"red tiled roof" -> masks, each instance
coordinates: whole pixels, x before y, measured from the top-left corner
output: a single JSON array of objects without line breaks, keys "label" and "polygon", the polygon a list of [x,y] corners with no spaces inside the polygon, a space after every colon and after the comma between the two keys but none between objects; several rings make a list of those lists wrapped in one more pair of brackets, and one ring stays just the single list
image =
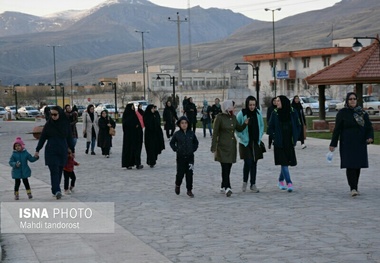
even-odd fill
[{"label": "red tiled roof", "polygon": [[367,83],[380,83],[380,44],[378,41],[374,41],[371,45],[364,48],[359,52],[354,53],[339,61],[305,78],[306,82],[311,85],[337,85],[344,84]]}]

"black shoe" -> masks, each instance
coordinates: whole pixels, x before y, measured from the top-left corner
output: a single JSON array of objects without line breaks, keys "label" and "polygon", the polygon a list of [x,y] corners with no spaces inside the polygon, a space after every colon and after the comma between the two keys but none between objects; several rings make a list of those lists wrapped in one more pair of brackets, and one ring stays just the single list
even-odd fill
[{"label": "black shoe", "polygon": [[188,189],[187,194],[190,198],[194,198],[194,195],[190,189],[189,191]]},{"label": "black shoe", "polygon": [[88,154],[89,150],[88,149],[84,152],[87,154]]},{"label": "black shoe", "polygon": [[92,150],[91,155],[95,155],[97,154],[93,151]]},{"label": "black shoe", "polygon": [[150,165],[150,168],[154,168],[155,165]]},{"label": "black shoe", "polygon": [[133,168],[130,166],[126,168],[129,170],[131,170]]},{"label": "black shoe", "polygon": [[176,184],[175,188],[175,192],[178,196],[180,193],[180,186],[177,186]]},{"label": "black shoe", "polygon": [[142,169],[143,167],[143,165],[140,165],[136,166],[136,169]]}]

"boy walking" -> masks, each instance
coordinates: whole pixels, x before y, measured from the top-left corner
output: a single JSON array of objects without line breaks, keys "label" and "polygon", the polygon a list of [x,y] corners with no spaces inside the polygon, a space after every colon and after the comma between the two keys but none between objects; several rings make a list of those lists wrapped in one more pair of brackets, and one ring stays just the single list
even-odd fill
[{"label": "boy walking", "polygon": [[190,123],[186,116],[181,116],[176,124],[179,126],[180,130],[175,132],[170,142],[170,145],[173,151],[177,153],[176,163],[177,165],[177,170],[175,186],[175,192],[178,196],[180,193],[180,187],[182,183],[184,177],[186,174],[186,181],[187,195],[192,198],[195,196],[192,192],[193,186],[193,178],[194,156],[194,152],[197,150],[199,142],[194,132],[189,129],[188,130]]}]

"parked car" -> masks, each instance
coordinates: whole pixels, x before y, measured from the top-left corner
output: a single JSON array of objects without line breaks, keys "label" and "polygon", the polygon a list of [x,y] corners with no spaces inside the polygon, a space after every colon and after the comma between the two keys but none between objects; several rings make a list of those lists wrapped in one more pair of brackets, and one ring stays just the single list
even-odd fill
[{"label": "parked car", "polygon": [[115,105],[113,104],[99,104],[95,109],[95,110],[98,114],[99,116],[101,113],[101,111],[106,110],[109,112],[107,113],[114,114],[115,112]]},{"label": "parked car", "polygon": [[[336,108],[336,104],[341,102],[341,100],[337,100],[332,98],[332,97],[329,96],[325,96],[325,102],[327,103],[329,110],[335,110]],[[317,95],[311,95],[310,97],[315,99],[319,101],[319,96]]]},{"label": "parked car", "polygon": [[85,106],[81,105],[76,105],[78,112],[78,117],[82,116],[83,112],[87,109]]},{"label": "parked car", "polygon": [[4,107],[0,107],[0,118],[3,118],[6,113],[7,115],[7,112]]},{"label": "parked car", "polygon": [[25,106],[18,109],[18,114],[22,117],[33,117],[40,116],[40,112],[35,108],[32,106]]},{"label": "parked car", "polygon": [[[300,101],[306,115],[313,115],[313,113],[319,113],[319,103],[316,99],[309,97],[304,97],[300,96]],[[325,111],[327,112],[329,108],[328,107],[327,103],[325,103]],[[291,100],[292,102],[292,99]]]},{"label": "parked car", "polygon": [[44,115],[44,111],[46,107],[52,108],[52,107],[56,105],[44,105],[40,110],[40,115]]},{"label": "parked car", "polygon": [[131,103],[133,103],[135,107],[135,109],[137,109],[139,104],[142,104],[142,108],[145,112],[145,110],[149,104],[149,102],[145,100],[139,100],[135,101],[129,101],[128,104]]},{"label": "parked car", "polygon": [[[380,101],[379,101],[378,97],[369,95],[363,95],[363,109],[367,111],[368,113],[373,115],[379,112]],[[343,108],[344,108],[345,101],[341,102],[336,105],[336,109],[337,111]]]},{"label": "parked car", "polygon": [[9,111],[13,114],[17,113],[16,112],[16,106],[6,106],[5,109],[7,111]]}]

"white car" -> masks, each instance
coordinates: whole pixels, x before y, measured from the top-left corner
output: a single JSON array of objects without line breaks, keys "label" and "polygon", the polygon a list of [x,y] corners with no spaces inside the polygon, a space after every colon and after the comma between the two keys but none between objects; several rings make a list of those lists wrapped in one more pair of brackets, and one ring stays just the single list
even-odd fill
[{"label": "white car", "polygon": [[52,108],[52,107],[56,105],[47,105],[43,106],[40,110],[40,114],[43,115],[44,115],[44,111],[46,107]]},{"label": "white car", "polygon": [[95,109],[95,110],[99,116],[100,116],[100,115],[103,110],[107,110],[109,114],[114,114],[115,112],[115,105],[113,104],[99,104]]},{"label": "white car", "polygon": [[16,106],[6,106],[5,109],[6,111],[10,111],[12,114],[16,114]]},{"label": "white car", "polygon": [[[327,103],[329,110],[335,110],[336,108],[336,104],[341,102],[341,100],[336,100],[329,96],[325,96],[325,102]],[[311,95],[310,97],[315,99],[318,100],[319,100],[319,96],[317,95]]]},{"label": "white car", "polygon": [[142,110],[143,108],[144,112],[149,104],[149,102],[145,100],[138,100],[136,101],[129,101],[128,104],[132,103],[134,104],[136,111],[137,109],[139,104],[142,104]]},{"label": "white car", "polygon": [[40,116],[40,112],[35,108],[32,106],[25,106],[18,109],[18,114],[22,117],[35,117]]},{"label": "white car", "polygon": [[4,107],[0,107],[0,115],[1,119],[6,113],[7,115],[7,112]]},{"label": "white car", "polygon": [[[370,114],[374,114],[373,115],[379,112],[380,102],[377,96],[363,95],[363,109],[367,111],[369,115]],[[345,101],[342,102],[337,104],[336,105],[336,110],[340,110],[340,109],[344,108]]]},{"label": "white car", "polygon": [[[300,95],[300,101],[306,115],[313,115],[313,113],[319,113],[319,103],[316,99],[309,97],[301,97]],[[327,103],[325,103],[325,111],[328,112],[328,108],[329,110]]]}]

